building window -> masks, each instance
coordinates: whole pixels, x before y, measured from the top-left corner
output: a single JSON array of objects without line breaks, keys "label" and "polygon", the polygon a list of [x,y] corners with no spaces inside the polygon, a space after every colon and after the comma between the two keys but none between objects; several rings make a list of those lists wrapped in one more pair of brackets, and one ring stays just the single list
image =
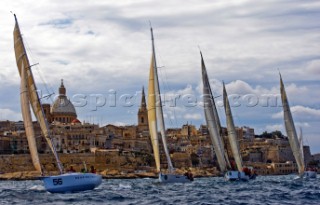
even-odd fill
[{"label": "building window", "polygon": [[144,123],[144,119],[145,118],[141,117],[141,123]]}]

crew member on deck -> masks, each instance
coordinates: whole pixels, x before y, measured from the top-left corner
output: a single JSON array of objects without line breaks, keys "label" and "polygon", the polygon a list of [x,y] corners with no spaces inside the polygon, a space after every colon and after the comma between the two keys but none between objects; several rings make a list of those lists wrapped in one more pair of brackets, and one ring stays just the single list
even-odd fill
[{"label": "crew member on deck", "polygon": [[95,170],[94,166],[91,166],[90,171],[92,173],[96,173],[96,168]]},{"label": "crew member on deck", "polygon": [[235,171],[236,169],[236,165],[234,160],[230,160],[231,170]]},{"label": "crew member on deck", "polygon": [[190,169],[184,174],[190,181],[193,181],[193,175]]},{"label": "crew member on deck", "polygon": [[69,168],[68,172],[76,172],[74,168],[72,167],[74,166],[70,166],[70,170]]},{"label": "crew member on deck", "polygon": [[245,174],[246,175],[250,176],[250,171],[247,167],[243,167],[243,170],[242,170]]}]

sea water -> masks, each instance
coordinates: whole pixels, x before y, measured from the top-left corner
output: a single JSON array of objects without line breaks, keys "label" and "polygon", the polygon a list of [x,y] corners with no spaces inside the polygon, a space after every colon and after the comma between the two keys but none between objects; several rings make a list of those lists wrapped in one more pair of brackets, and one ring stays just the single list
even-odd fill
[{"label": "sea water", "polygon": [[256,180],[252,180],[248,182],[227,182],[222,177],[200,178],[196,178],[192,183],[180,184],[159,184],[156,179],[147,178],[143,179],[113,179],[103,180],[102,184],[97,188],[93,190],[75,193],[56,194],[52,194],[46,191],[43,186],[42,181],[37,180],[29,181],[0,181],[0,204],[57,204],[81,204],[85,205],[96,204],[147,204],[204,204],[230,204],[234,205],[241,204],[261,204],[265,205],[270,204],[301,204],[305,205],[316,204],[320,204],[320,187],[319,189],[320,178],[301,181],[302,180],[294,180],[295,175],[288,175],[286,176],[258,176]]}]

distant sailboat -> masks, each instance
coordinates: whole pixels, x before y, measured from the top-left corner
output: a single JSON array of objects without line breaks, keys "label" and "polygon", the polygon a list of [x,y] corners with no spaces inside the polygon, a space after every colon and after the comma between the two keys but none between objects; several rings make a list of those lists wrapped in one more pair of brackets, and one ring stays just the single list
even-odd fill
[{"label": "distant sailboat", "polygon": [[[159,85],[156,59],[155,48],[154,44],[153,31],[150,27],[151,32],[152,46],[152,55],[151,59],[149,79],[148,94],[148,105],[147,103],[148,111],[148,119],[150,135],[155,159],[157,172],[159,173],[159,181],[162,183],[188,182],[193,181],[193,177],[191,176],[180,175],[174,173],[174,168],[172,164],[167,145],[165,133],[165,128],[163,115],[162,104],[160,94],[160,89]],[[167,161],[169,173],[165,174],[161,172],[160,163],[159,145],[158,134],[158,124],[159,122],[160,132]]]},{"label": "distant sailboat", "polygon": [[247,169],[247,173],[243,171],[243,165],[241,156],[238,142],[236,132],[232,115],[231,109],[226,90],[225,85],[223,82],[223,99],[225,112],[226,116],[226,120],[228,135],[228,137],[234,159],[236,163],[237,171],[235,170],[230,170],[225,173],[225,177],[226,179],[231,181],[238,180],[244,180],[244,181],[255,178],[256,176],[255,174],[251,173],[249,173],[249,169],[245,168],[246,171]]},{"label": "distant sailboat", "polygon": [[64,175],[63,167],[60,161],[51,137],[49,129],[38,94],[31,68],[27,55],[16,16],[15,14],[15,26],[13,34],[14,36],[14,46],[17,66],[21,78],[20,93],[22,115],[26,132],[30,152],[33,164],[36,170],[43,174],[37,150],[34,131],[31,114],[30,103],[33,110],[33,112],[39,123],[43,134],[50,148],[54,155],[60,174],[56,176],[48,176],[42,177],[46,190],[50,192],[68,192],[88,190],[93,189],[101,184],[102,178],[100,175],[89,173],[65,173]]},{"label": "distant sailboat", "polygon": [[207,125],[209,133],[212,143],[217,159],[219,165],[220,171],[224,173],[230,166],[229,167],[227,154],[225,153],[223,140],[221,134],[221,127],[219,118],[217,110],[215,104],[213,95],[211,89],[205,65],[202,54],[200,51],[201,59],[202,76],[203,88],[203,94],[204,112]]},{"label": "distant sailboat", "polygon": [[284,118],[285,127],[286,131],[292,151],[298,167],[298,173],[300,178],[306,177],[311,178],[315,178],[317,174],[313,171],[305,171],[305,169],[304,156],[303,149],[302,134],[299,141],[294,124],[293,118],[291,112],[287,96],[283,82],[281,74],[280,75],[280,88]]},{"label": "distant sailboat", "polygon": [[[307,178],[316,178],[317,173],[314,169],[310,168],[306,168],[308,169],[304,172],[304,177]],[[299,138],[300,148],[302,155],[302,160],[305,164],[304,154],[303,145],[303,135],[301,127],[300,129],[300,133]]]}]

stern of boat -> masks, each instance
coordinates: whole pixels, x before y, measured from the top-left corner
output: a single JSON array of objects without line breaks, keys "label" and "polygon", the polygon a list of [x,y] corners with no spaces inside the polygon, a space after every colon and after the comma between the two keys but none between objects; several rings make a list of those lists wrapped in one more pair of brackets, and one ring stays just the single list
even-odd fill
[{"label": "stern of boat", "polygon": [[304,173],[304,177],[309,179],[312,178],[310,179],[315,178],[316,178],[317,173],[314,171],[305,171]]},{"label": "stern of boat", "polygon": [[224,176],[224,178],[228,181],[239,181],[237,180],[247,181],[251,178],[243,172],[235,171],[227,171]]}]

